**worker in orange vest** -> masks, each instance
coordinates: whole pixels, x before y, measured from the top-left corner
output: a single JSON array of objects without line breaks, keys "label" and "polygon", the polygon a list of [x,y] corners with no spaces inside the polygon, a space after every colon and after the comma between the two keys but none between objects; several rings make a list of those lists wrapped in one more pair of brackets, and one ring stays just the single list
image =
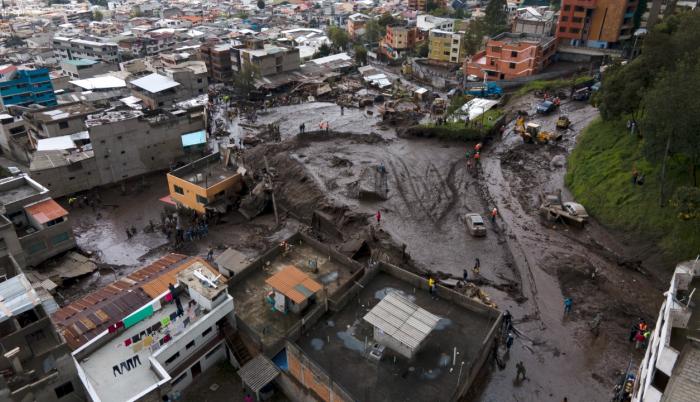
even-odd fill
[{"label": "worker in orange vest", "polygon": [[475,163],[476,161],[477,165],[480,159],[480,153],[477,151],[474,155]]},{"label": "worker in orange vest", "polygon": [[477,143],[474,147],[475,151],[478,153],[482,147],[482,143],[481,142]]}]

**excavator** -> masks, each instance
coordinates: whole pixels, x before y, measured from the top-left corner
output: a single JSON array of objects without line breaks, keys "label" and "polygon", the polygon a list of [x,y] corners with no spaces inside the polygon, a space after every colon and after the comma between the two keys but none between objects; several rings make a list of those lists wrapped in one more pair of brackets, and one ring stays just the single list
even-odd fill
[{"label": "excavator", "polygon": [[524,115],[519,115],[516,121],[514,131],[523,138],[525,143],[531,143],[546,144],[550,141],[560,140],[562,138],[562,134],[545,131],[540,129],[541,125],[534,123],[527,123]]}]

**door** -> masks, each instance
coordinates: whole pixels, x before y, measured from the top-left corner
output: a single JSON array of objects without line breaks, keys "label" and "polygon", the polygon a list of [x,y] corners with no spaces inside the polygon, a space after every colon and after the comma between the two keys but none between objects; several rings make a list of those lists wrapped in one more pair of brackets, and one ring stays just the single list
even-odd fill
[{"label": "door", "polygon": [[201,367],[200,362],[196,362],[191,368],[191,374],[193,379],[196,377],[200,374],[201,374]]}]

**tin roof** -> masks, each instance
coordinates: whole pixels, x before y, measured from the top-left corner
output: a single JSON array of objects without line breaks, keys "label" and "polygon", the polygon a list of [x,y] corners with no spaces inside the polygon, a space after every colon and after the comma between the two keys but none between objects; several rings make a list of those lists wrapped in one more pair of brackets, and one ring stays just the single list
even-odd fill
[{"label": "tin roof", "polygon": [[24,208],[27,213],[37,220],[40,225],[58,218],[69,215],[69,213],[55,201],[50,198],[29,205]]},{"label": "tin roof", "polygon": [[375,306],[364,316],[364,320],[398,341],[412,349],[418,347],[421,343],[437,325],[439,317],[419,307],[414,303],[396,292],[390,292]]},{"label": "tin roof", "polygon": [[321,290],[322,286],[311,278],[305,273],[293,266],[286,266],[271,277],[266,280],[266,283],[296,303],[300,303],[307,299],[312,295]]},{"label": "tin roof", "polygon": [[135,80],[130,83],[138,87],[151,93],[157,93],[180,85],[179,83],[166,76],[160,75],[156,73],[151,74]]},{"label": "tin roof", "polygon": [[271,360],[262,354],[259,354],[241,368],[238,373],[242,380],[242,382],[250,387],[252,391],[257,393],[259,391],[272,381],[279,375],[280,371]]},{"label": "tin roof", "polygon": [[20,314],[33,308],[41,303],[37,294],[23,273],[0,283],[0,323],[11,317]]},{"label": "tin roof", "polygon": [[182,266],[189,266],[188,262],[196,260],[180,254],[169,254],[147,266],[128,275],[56,311],[51,317],[60,332],[64,337],[69,346],[74,350],[106,330],[109,325],[118,321],[150,301],[151,297],[141,288],[144,284],[152,282],[154,278]]}]

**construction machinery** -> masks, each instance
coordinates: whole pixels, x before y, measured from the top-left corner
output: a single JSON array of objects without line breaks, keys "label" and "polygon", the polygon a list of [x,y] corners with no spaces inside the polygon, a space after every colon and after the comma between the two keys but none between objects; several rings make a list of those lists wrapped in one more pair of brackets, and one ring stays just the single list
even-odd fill
[{"label": "construction machinery", "polygon": [[571,123],[570,119],[565,115],[560,115],[556,123],[556,128],[559,129],[564,130],[568,129]]},{"label": "construction machinery", "polygon": [[540,212],[543,218],[550,222],[559,222],[580,227],[584,226],[588,219],[588,215],[584,207],[580,204],[573,202],[562,202],[561,189],[555,194],[541,194],[542,203],[540,207]]},{"label": "construction machinery", "polygon": [[503,92],[502,88],[494,82],[485,82],[478,86],[470,87],[465,90],[465,94],[471,95],[476,97],[487,98],[497,98],[501,96]]},{"label": "construction machinery", "polygon": [[562,133],[550,132],[541,130],[541,126],[536,123],[526,123],[525,117],[521,115],[516,120],[514,131],[523,138],[525,143],[533,143],[546,144],[550,141],[560,140],[562,137]]}]

